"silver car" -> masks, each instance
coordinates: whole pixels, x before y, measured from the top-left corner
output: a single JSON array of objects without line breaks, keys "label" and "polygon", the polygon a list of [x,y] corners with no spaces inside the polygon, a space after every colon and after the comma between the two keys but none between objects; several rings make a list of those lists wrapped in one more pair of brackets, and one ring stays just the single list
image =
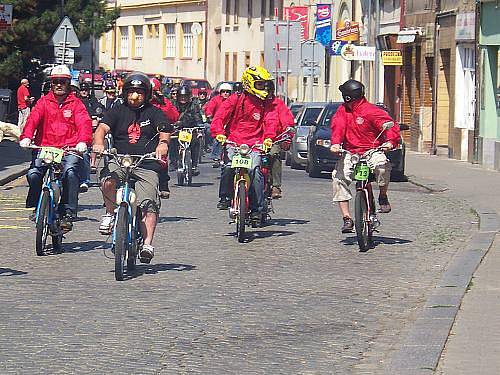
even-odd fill
[{"label": "silver car", "polygon": [[302,110],[296,119],[297,127],[290,149],[287,153],[286,158],[286,165],[290,165],[292,169],[303,169],[307,162],[307,151],[308,147],[307,138],[311,124],[318,120],[323,110],[328,103],[324,102],[311,102],[309,103],[305,103]]}]

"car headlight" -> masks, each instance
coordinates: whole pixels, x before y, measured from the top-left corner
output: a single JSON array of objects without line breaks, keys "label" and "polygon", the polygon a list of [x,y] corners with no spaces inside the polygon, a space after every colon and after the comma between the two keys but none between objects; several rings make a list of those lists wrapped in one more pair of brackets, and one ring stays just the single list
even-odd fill
[{"label": "car headlight", "polygon": [[128,168],[132,165],[133,161],[131,157],[129,156],[124,156],[122,159],[121,163],[122,167],[127,168]]},{"label": "car headlight", "polygon": [[329,148],[331,145],[331,141],[327,139],[317,139],[316,141],[316,145],[317,145]]},{"label": "car headlight", "polygon": [[296,140],[297,140],[297,143],[307,143],[307,137],[305,136],[298,136]]},{"label": "car headlight", "polygon": [[246,144],[242,144],[239,148],[239,153],[244,156],[248,155],[248,154],[250,151],[250,147]]}]

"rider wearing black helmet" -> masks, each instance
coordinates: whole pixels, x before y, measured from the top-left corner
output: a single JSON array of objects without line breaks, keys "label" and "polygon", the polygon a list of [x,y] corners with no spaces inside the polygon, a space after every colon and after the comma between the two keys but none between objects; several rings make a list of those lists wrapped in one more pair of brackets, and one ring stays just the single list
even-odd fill
[{"label": "rider wearing black helmet", "polygon": [[[154,151],[158,160],[166,156],[168,152],[168,145],[173,127],[166,118],[162,110],[154,106],[150,103],[152,88],[149,78],[141,72],[133,72],[124,80],[123,91],[125,102],[111,109],[104,114],[94,136],[94,151],[99,153],[104,151],[104,137],[108,132],[112,133],[115,148],[119,154],[143,155]],[[152,242],[160,207],[160,199],[158,195],[158,173],[160,169],[159,163],[154,161],[144,163],[132,173],[137,181],[135,185],[138,203],[142,210],[143,224],[141,230],[144,241],[144,245],[140,252],[140,258],[141,262],[149,263],[154,254]],[[103,174],[102,185],[103,195],[106,207],[106,213],[103,217],[99,229],[102,234],[109,234],[113,225],[113,213],[116,206],[116,185],[124,175],[122,167],[110,160],[109,169]]]},{"label": "rider wearing black helmet", "polygon": [[[192,100],[192,95],[190,87],[186,85],[182,85],[177,92],[177,99],[175,103],[177,109],[179,113],[179,119],[175,124],[176,127],[180,129],[185,128],[190,128],[202,125],[203,121],[201,114],[201,109],[198,103]],[[193,137],[191,143],[191,151],[193,175],[198,175],[199,171],[197,166],[198,164],[200,149],[200,144],[196,132],[193,132]],[[172,142],[169,155],[172,169],[177,169],[178,153],[178,142]]]},{"label": "rider wearing black helmet", "polygon": [[374,174],[379,187],[379,211],[383,213],[389,213],[391,209],[387,195],[391,169],[391,165],[382,150],[386,151],[398,146],[400,139],[399,127],[389,115],[382,109],[368,102],[365,97],[365,89],[363,84],[356,80],[351,79],[339,86],[344,102],[332,117],[331,122],[332,133],[331,138],[331,151],[338,154],[342,148],[349,152],[343,153],[332,174],[333,180],[333,201],[339,203],[339,207],[343,217],[343,225],[341,231],[345,233],[352,232],[354,224],[349,211],[349,201],[352,197],[348,187],[352,183],[355,163],[351,159],[353,154],[363,154],[370,149],[379,148],[381,149],[373,153],[369,161],[373,166]]}]

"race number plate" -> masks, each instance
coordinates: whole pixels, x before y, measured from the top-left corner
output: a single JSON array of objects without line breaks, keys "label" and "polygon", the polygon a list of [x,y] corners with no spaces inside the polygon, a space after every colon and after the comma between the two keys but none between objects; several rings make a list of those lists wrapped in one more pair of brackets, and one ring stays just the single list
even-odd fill
[{"label": "race number plate", "polygon": [[236,155],[232,158],[231,167],[234,168],[244,168],[251,169],[252,165],[252,161],[251,157],[244,157],[240,155]]},{"label": "race number plate", "polygon": [[61,163],[64,155],[64,150],[52,147],[42,147],[40,152],[38,158],[51,160],[56,163]]},{"label": "race number plate", "polygon": [[354,179],[358,181],[364,181],[368,179],[369,177],[370,172],[370,168],[365,164],[361,164],[356,166],[354,175]]},{"label": "race number plate", "polygon": [[178,137],[180,141],[186,142],[190,142],[192,139],[192,134],[190,132],[186,131],[180,131]]}]

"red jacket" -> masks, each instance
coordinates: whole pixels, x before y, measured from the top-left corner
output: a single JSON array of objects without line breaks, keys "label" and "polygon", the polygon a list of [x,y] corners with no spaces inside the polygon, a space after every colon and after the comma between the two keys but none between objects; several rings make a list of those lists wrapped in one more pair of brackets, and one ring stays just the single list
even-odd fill
[{"label": "red jacket", "polygon": [[218,109],[225,99],[220,95],[216,95],[218,96],[215,96],[206,103],[203,107],[204,112],[206,117],[214,117]]},{"label": "red jacket", "polygon": [[273,139],[278,135],[279,125],[279,120],[277,112],[270,103],[261,100],[255,96],[244,93],[242,94],[234,93],[222,103],[211,123],[211,134],[214,138],[219,134],[228,134],[228,140],[232,141],[238,144],[247,144],[251,146],[258,143],[262,143],[264,139],[269,138]]},{"label": "red jacket", "polygon": [[23,109],[27,108],[28,104],[26,100],[26,99],[30,97],[29,89],[25,86],[26,85],[21,84],[17,91],[17,97],[18,109]]},{"label": "red jacket", "polygon": [[284,101],[275,96],[273,98],[271,103],[275,110],[277,111],[279,119],[279,124],[278,135],[284,132],[287,127],[295,127],[295,120],[293,114],[287,106]]},{"label": "red jacket", "polygon": [[159,103],[159,102],[153,99],[152,101],[151,99],[151,104],[156,107],[161,109],[164,113],[166,117],[172,124],[176,122],[179,118],[179,113],[175,106],[172,104],[170,100],[166,99],[163,100],[163,103]]},{"label": "red jacket", "polygon": [[83,102],[72,93],[69,94],[63,103],[59,105],[52,91],[40,98],[32,110],[28,118],[20,139],[28,138],[33,139],[34,135],[34,143],[39,146],[48,146],[61,147],[65,146],[74,147],[78,143],[83,142],[89,145],[92,143],[92,121]]},{"label": "red jacket", "polygon": [[[331,141],[332,144],[343,144],[343,148],[353,153],[361,154],[372,148],[376,148],[386,142],[391,142],[393,147],[398,147],[400,140],[400,130],[398,125],[390,116],[387,112],[373,104],[369,103],[364,97],[353,104],[352,110],[348,109],[345,104],[341,105],[331,119],[331,130],[332,128]],[[395,125],[386,131],[376,140],[377,136],[381,133],[383,124],[391,121]]]}]

